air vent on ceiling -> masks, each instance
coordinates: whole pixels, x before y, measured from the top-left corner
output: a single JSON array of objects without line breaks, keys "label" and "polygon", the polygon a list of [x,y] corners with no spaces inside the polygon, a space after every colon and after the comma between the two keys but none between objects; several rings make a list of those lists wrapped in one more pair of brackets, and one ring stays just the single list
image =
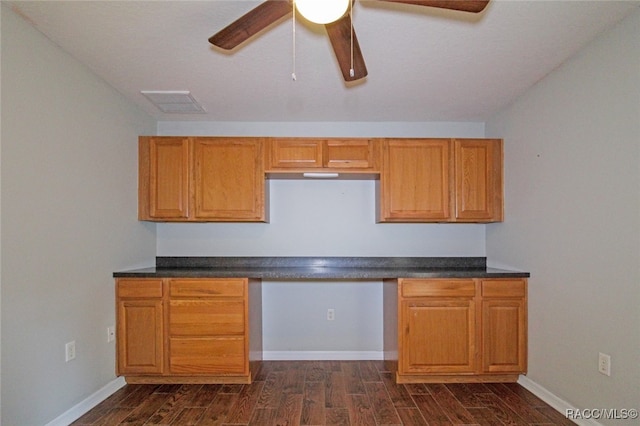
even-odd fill
[{"label": "air vent on ceiling", "polygon": [[142,91],[140,92],[164,113],[174,113],[178,114],[189,113],[204,113],[206,112],[202,106],[193,98],[189,91]]}]

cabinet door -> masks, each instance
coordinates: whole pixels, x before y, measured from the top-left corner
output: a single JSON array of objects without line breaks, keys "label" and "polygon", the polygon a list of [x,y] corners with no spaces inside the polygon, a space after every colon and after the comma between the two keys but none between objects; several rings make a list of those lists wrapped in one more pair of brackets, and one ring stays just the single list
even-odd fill
[{"label": "cabinet door", "polygon": [[436,374],[474,373],[476,364],[476,356],[475,301],[471,299],[434,299],[426,299],[404,300],[401,304],[402,323],[404,328],[401,332],[401,341],[399,359],[399,374],[427,373]]},{"label": "cabinet door", "polygon": [[527,366],[527,339],[526,280],[483,280],[482,285],[482,342],[482,370],[487,373],[525,373]]},{"label": "cabinet door", "polygon": [[335,169],[361,169],[366,170],[375,168],[375,154],[373,142],[368,140],[329,140],[325,142],[323,152],[323,165],[328,168]]},{"label": "cabinet door", "polygon": [[195,177],[195,220],[233,221],[265,221],[265,184],[262,148],[262,141],[258,139],[205,138],[195,138],[194,143]]},{"label": "cabinet door", "polygon": [[274,139],[270,141],[270,156],[269,169],[306,169],[321,168],[323,165],[322,148],[323,140],[307,139],[285,140]]},{"label": "cabinet door", "polygon": [[450,140],[433,139],[431,140],[385,140],[383,146],[383,169],[380,183],[381,187],[379,221],[446,221],[450,219],[451,192],[450,181],[451,160],[450,149]]},{"label": "cabinet door", "polygon": [[502,184],[502,140],[455,140],[455,172],[456,202],[455,215],[457,221],[478,221],[482,222],[499,221],[503,219]]},{"label": "cabinet door", "polygon": [[162,374],[164,362],[163,339],[164,332],[163,319],[162,280],[117,280],[117,375],[134,374]]},{"label": "cabinet door", "polygon": [[190,152],[188,138],[168,137],[156,137],[146,138],[142,137],[140,141],[139,151],[140,155],[139,162],[140,177],[139,188],[140,192],[139,196],[141,201],[139,212],[140,219],[186,219],[189,215]]},{"label": "cabinet door", "polygon": [[525,279],[508,280],[485,280],[481,281],[482,299],[482,369],[484,373],[524,373],[527,369],[527,283]]},{"label": "cabinet door", "polygon": [[510,372],[521,373],[526,371],[525,315],[524,300],[507,300],[491,299],[482,301],[482,320],[483,340],[482,363],[483,371],[491,373],[505,373]]}]

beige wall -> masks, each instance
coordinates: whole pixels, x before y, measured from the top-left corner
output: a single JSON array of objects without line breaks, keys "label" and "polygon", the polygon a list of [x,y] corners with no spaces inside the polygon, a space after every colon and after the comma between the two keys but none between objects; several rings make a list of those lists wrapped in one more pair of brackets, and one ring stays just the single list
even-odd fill
[{"label": "beige wall", "polygon": [[[494,262],[530,270],[529,378],[577,408],[639,408],[640,396],[640,9],[610,32],[600,37],[530,90],[514,104],[486,123],[488,136],[498,135],[505,138],[506,190],[506,222],[487,226],[487,256]],[[608,353],[612,358],[612,373],[610,378],[597,373],[598,352]],[[637,424],[637,420],[622,421],[600,420],[604,424]]]},{"label": "beige wall", "polygon": [[[1,122],[2,124],[1,115],[2,108],[0,103],[0,188],[1,186],[1,177],[2,173],[1,160],[2,156],[1,152],[2,142],[2,129]],[[2,393],[1,388],[2,390],[1,369],[1,343],[0,345],[0,423],[2,418],[2,399],[1,397]],[[1,260],[0,263],[0,331],[1,329],[1,314],[2,310],[1,308],[2,304],[1,302],[2,286],[2,275]],[[3,8],[0,6],[0,48],[2,45],[2,33],[1,29],[2,13]],[[0,242],[2,237],[1,226],[2,218],[1,209],[1,199],[2,201],[1,190],[0,193]],[[2,246],[0,243],[0,261],[2,257]],[[1,89],[2,85],[0,83],[0,100],[1,98]],[[0,65],[0,81],[2,73]],[[1,341],[1,330],[0,332],[0,343]],[[0,55],[0,63],[1,65],[1,53]]]},{"label": "beige wall", "polygon": [[[135,108],[111,88],[14,14],[9,8],[2,6],[2,95],[1,186],[2,354],[2,424],[9,426],[46,424],[114,379],[115,343],[107,343],[106,329],[115,322],[112,271],[140,262],[152,262],[155,255],[155,226],[138,222],[136,218],[137,134],[155,131],[155,122]],[[64,344],[72,340],[77,343],[77,359],[65,364]]]}]

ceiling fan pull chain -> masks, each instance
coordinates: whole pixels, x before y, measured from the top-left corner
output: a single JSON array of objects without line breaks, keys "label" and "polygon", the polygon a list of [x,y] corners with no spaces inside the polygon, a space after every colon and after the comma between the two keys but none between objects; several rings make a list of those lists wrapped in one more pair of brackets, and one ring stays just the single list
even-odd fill
[{"label": "ceiling fan pull chain", "polygon": [[295,2],[292,2],[293,11],[292,28],[292,63],[293,61],[292,67],[292,71],[291,78],[292,76],[292,81],[296,81],[297,77],[296,76],[296,9]]},{"label": "ceiling fan pull chain", "polygon": [[350,57],[351,63],[350,69],[349,71],[350,77],[355,77],[354,62],[353,39],[353,1],[350,1],[349,4],[350,12],[349,10],[350,28],[350,51],[351,59]]}]

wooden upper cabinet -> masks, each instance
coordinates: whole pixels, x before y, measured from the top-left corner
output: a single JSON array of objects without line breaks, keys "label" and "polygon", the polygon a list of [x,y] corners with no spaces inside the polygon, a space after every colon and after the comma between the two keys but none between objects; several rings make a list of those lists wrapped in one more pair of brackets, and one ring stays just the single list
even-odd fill
[{"label": "wooden upper cabinet", "polygon": [[383,142],[382,155],[383,160],[380,184],[380,200],[379,221],[421,222],[426,221],[446,221],[450,219],[451,169],[451,148],[449,139],[401,139],[388,139]]},{"label": "wooden upper cabinet", "polygon": [[265,221],[265,188],[262,142],[254,139],[242,140],[231,138],[195,138],[194,145],[195,176],[194,180],[195,208],[194,219],[199,220],[238,221]]},{"label": "wooden upper cabinet", "polygon": [[284,139],[274,138],[269,141],[269,147],[267,165],[267,172],[293,172],[297,173],[306,171],[315,172],[327,171],[334,172],[343,172],[377,173],[379,169],[377,163],[377,145],[374,141],[367,139],[332,139],[288,138]]},{"label": "wooden upper cabinet", "polygon": [[139,179],[139,198],[140,202],[139,215],[140,220],[147,220],[153,218],[161,219],[182,218],[186,219],[189,215],[190,167],[190,149],[188,139],[179,137],[141,137],[139,145],[140,170]]},{"label": "wooden upper cabinet", "polygon": [[455,168],[456,196],[455,217],[456,221],[468,221],[472,222],[483,221],[491,222],[503,220],[503,205],[502,196],[503,192],[502,175],[502,141],[482,139],[477,140],[467,139],[454,141],[455,158]]},{"label": "wooden upper cabinet", "polygon": [[258,138],[139,137],[139,219],[154,221],[266,221],[263,140]]},{"label": "wooden upper cabinet", "polygon": [[336,138],[154,137],[139,137],[139,220],[174,221],[267,222],[265,175],[286,178],[307,172],[338,173],[349,178],[366,179],[379,179],[377,217],[378,222],[495,222],[503,220],[503,145],[500,139],[436,139],[400,138],[394,139]]},{"label": "wooden upper cabinet", "polygon": [[380,180],[378,222],[493,222],[503,220],[502,141],[490,139],[388,139],[383,142],[382,155],[382,171]]}]

